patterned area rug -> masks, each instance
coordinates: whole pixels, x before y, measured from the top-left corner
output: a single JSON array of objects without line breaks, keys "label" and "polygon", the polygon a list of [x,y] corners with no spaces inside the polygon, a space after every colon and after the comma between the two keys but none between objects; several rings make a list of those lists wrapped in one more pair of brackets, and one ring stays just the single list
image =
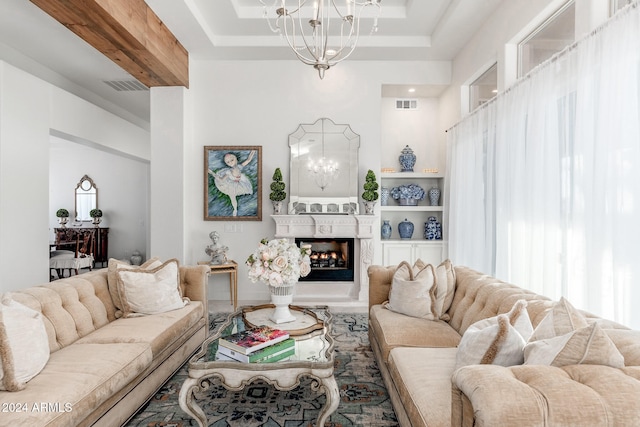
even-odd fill
[{"label": "patterned area rug", "polygon": [[[335,374],[341,397],[339,407],[331,416],[326,425],[334,427],[359,426],[398,426],[397,420],[369,345],[366,314],[334,314],[334,333],[336,341]],[[290,391],[279,391],[263,381],[256,381],[240,392],[229,391],[220,385],[211,387],[204,396],[199,396],[199,403],[208,415],[209,426],[221,427],[232,426],[269,427],[307,427],[315,424],[319,410],[325,404],[325,396],[310,389],[310,379],[304,379],[299,386]],[[186,365],[168,381],[156,395],[126,426],[131,427],[172,427],[197,426],[197,422],[181,410],[178,401],[179,390],[187,374]],[[211,320],[212,331],[225,319],[227,315],[219,315]]]}]

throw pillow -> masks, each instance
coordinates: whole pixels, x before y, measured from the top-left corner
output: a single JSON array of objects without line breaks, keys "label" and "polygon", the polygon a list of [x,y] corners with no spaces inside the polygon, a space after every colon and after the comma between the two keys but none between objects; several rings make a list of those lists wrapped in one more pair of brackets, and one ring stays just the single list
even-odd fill
[{"label": "throw pillow", "polygon": [[597,323],[593,324],[559,336],[531,342],[526,345],[524,351],[526,365],[546,365],[559,367],[576,364],[584,364],[605,365],[617,368],[624,368],[624,358],[611,340]]},{"label": "throw pillow", "polygon": [[137,315],[148,315],[162,313],[184,307],[189,299],[180,297],[179,286],[180,281],[179,274],[179,265],[177,259],[171,259],[153,269],[140,268],[132,269],[118,269],[116,273],[118,284],[118,289],[123,306],[123,317],[131,317]]},{"label": "throw pillow", "polygon": [[518,300],[509,312],[475,322],[465,332],[459,344],[456,359],[456,369],[462,366],[477,364],[492,364],[506,366],[522,364],[524,360],[524,346],[533,332],[533,328],[526,308],[527,304],[526,300]]},{"label": "throw pillow", "polygon": [[393,276],[389,296],[389,300],[385,307],[396,312],[410,316],[432,320],[436,320],[435,309],[436,289],[435,274],[433,266],[429,264],[425,266],[418,263],[412,268],[406,261],[400,263]]},{"label": "throw pillow", "polygon": [[122,313],[122,301],[118,289],[116,273],[118,269],[137,269],[141,268],[150,269],[156,268],[162,264],[159,259],[154,257],[148,260],[140,266],[132,265],[126,262],[112,258],[108,260],[108,271],[107,276],[108,288],[113,302],[116,309],[116,317],[121,317]]},{"label": "throw pillow", "polygon": [[449,259],[444,261],[435,269],[437,286],[436,315],[441,319],[445,321],[451,320],[447,312],[451,305],[453,300],[456,280],[455,271]]},{"label": "throw pillow", "polygon": [[583,315],[563,297],[562,297],[547,314],[537,326],[530,340],[534,341],[551,338],[569,333],[575,330],[589,326]]},{"label": "throw pillow", "polygon": [[43,319],[42,314],[23,305],[13,300],[10,294],[6,293],[0,297],[0,390],[13,391],[19,391],[25,388],[25,384],[39,373],[45,367],[50,355],[49,342]]}]

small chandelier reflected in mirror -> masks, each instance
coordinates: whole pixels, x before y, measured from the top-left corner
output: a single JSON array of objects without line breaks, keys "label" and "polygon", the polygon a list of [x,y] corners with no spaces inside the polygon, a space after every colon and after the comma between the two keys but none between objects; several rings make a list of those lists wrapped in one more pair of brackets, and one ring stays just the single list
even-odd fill
[{"label": "small chandelier reflected in mirror", "polygon": [[317,161],[310,160],[308,163],[308,171],[313,177],[316,184],[320,187],[322,191],[333,182],[333,180],[339,175],[339,164],[335,161],[327,158],[323,156]]},{"label": "small chandelier reflected in mirror", "polygon": [[321,126],[321,157],[316,162],[311,158],[309,159],[307,167],[309,172],[313,177],[316,184],[320,187],[322,191],[335,180],[339,173],[339,162],[329,159],[325,155],[325,120],[329,119],[322,119]]},{"label": "small chandelier reflected in mirror", "polygon": [[[300,61],[315,68],[322,79],[326,70],[349,57],[355,49],[359,38],[361,14],[366,7],[374,5],[375,11],[371,33],[375,33],[380,12],[380,0],[296,0],[274,0],[270,6],[271,0],[259,0],[265,10],[263,15],[267,20],[272,31],[280,34],[285,39]],[[275,23],[271,22],[270,17],[275,17]]]}]

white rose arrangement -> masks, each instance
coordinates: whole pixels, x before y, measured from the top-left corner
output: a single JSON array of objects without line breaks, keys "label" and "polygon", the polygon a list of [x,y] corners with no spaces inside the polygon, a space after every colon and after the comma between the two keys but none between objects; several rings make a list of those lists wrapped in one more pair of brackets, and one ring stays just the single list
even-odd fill
[{"label": "white rose arrangement", "polygon": [[274,239],[269,241],[262,239],[256,251],[248,257],[246,264],[249,268],[248,276],[252,283],[260,281],[272,287],[291,286],[301,277],[307,276],[311,272],[310,261],[311,245],[306,244],[299,247],[285,239]]}]

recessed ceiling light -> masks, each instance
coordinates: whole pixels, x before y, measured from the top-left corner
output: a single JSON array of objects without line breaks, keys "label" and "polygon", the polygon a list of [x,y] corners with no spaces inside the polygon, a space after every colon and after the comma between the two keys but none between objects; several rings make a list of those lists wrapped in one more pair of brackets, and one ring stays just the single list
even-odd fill
[{"label": "recessed ceiling light", "polygon": [[414,88],[409,88],[408,91],[409,93],[413,93],[417,90]]},{"label": "recessed ceiling light", "polygon": [[498,90],[497,89],[493,89],[492,92],[493,93],[498,93]]}]

